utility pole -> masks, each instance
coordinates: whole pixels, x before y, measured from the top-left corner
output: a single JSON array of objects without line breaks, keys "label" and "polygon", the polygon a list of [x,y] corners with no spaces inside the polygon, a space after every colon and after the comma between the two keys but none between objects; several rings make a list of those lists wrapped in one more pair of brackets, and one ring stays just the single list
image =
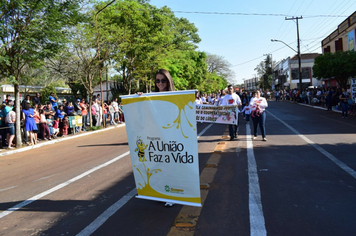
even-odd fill
[{"label": "utility pole", "polygon": [[301,16],[299,17],[293,17],[289,18],[285,17],[285,20],[296,20],[297,30],[297,35],[298,47],[297,45],[298,52],[298,56],[299,72],[299,89],[301,94],[302,92],[302,74],[301,61],[300,46],[299,29],[299,25],[298,21],[299,19],[303,19],[303,17]]},{"label": "utility pole", "polygon": [[104,112],[103,92],[102,78],[101,67],[100,48],[99,39],[100,41],[99,34],[97,20],[97,15],[101,12],[106,8],[115,2],[117,0],[112,0],[112,1],[99,10],[97,12],[95,15],[95,26],[97,33],[97,48],[98,62],[100,83],[101,101],[102,115],[103,127],[106,127],[105,123],[106,123]]}]

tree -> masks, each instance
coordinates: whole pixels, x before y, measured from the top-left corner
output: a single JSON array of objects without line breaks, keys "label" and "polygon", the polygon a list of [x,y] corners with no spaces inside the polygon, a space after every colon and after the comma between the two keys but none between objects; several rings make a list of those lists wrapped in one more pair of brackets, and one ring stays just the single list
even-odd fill
[{"label": "tree", "polygon": [[174,82],[176,90],[197,89],[201,83],[205,80],[207,74],[206,55],[204,52],[189,50],[191,51],[177,51],[167,55],[167,57],[160,66],[167,69],[170,73]]},{"label": "tree", "polygon": [[207,57],[206,62],[208,67],[207,69],[209,73],[215,73],[220,76],[226,79],[229,83],[233,84],[233,83],[235,76],[234,72],[230,69],[231,65],[224,57],[212,54],[207,53]]},{"label": "tree", "polygon": [[165,7],[159,9],[149,4],[145,1],[120,1],[109,7],[98,16],[98,23],[102,37],[101,41],[113,46],[110,58],[116,62],[115,68],[119,73],[123,81],[123,85],[127,93],[131,93],[132,87],[132,81],[141,81],[146,84],[146,91],[149,90],[153,72],[161,66],[169,53],[176,52],[180,50],[189,51],[196,49],[196,44],[200,41],[196,27],[187,20],[183,18],[177,18],[169,8]]},{"label": "tree", "polygon": [[326,53],[315,58],[313,69],[313,76],[320,80],[320,79],[325,78],[335,78],[339,85],[344,88],[346,87],[348,79],[351,77],[356,76],[356,52],[350,51],[339,51],[334,53]]},{"label": "tree", "polygon": [[267,55],[265,60],[260,62],[256,67],[254,70],[258,73],[257,74],[261,79],[259,83],[260,87],[261,87],[264,89],[269,89],[271,88],[272,80],[272,61],[270,55]]},{"label": "tree", "polygon": [[[79,12],[79,0],[62,1],[44,0],[35,0],[31,1],[23,0],[9,0],[0,2],[0,72],[1,78],[8,78],[14,85],[15,89],[16,111],[17,117],[20,117],[20,107],[19,86],[23,77],[23,69],[27,66],[33,68],[37,68],[42,65],[44,59],[51,57],[57,53],[61,48],[65,46],[69,32],[68,28],[74,25],[83,18]],[[21,146],[20,123],[20,119],[16,119],[16,139],[17,147]]]}]

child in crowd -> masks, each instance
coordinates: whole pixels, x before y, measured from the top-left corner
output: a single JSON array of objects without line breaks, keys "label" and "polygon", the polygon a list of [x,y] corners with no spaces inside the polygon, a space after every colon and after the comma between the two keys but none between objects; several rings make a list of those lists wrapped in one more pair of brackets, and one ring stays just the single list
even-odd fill
[{"label": "child in crowd", "polygon": [[55,117],[57,118],[53,121],[53,138],[57,138],[57,136],[59,132],[59,117]]},{"label": "child in crowd", "polygon": [[249,122],[251,113],[251,109],[249,104],[247,101],[244,107],[241,111],[241,113],[244,113],[245,115],[246,122]]},{"label": "child in crowd", "polygon": [[69,116],[65,115],[62,121],[63,123],[61,132],[63,136],[67,135],[68,134],[69,122],[68,117]]},{"label": "child in crowd", "polygon": [[47,122],[47,125],[49,129],[50,136],[53,138],[53,122],[52,115],[50,114],[48,115],[47,116],[47,120],[46,118]]}]

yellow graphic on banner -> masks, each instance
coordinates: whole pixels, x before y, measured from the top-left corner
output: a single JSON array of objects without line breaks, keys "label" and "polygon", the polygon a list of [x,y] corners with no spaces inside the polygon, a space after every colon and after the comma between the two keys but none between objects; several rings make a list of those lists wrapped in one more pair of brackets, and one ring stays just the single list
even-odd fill
[{"label": "yellow graphic on banner", "polygon": [[[146,167],[145,162],[147,161],[143,161],[144,172],[143,174],[142,172],[139,168],[134,165],[134,168],[138,171],[142,178],[144,182],[144,186],[140,183],[137,184],[141,187],[136,189],[138,190],[137,191],[138,195],[141,195],[154,197],[168,199],[183,201],[197,203],[201,203],[201,201],[200,197],[180,197],[170,196],[160,193],[153,189],[150,185],[150,179],[154,173],[156,174],[162,170],[160,169],[156,169],[150,170],[150,168]],[[183,192],[183,190],[179,190],[180,191],[178,192]],[[146,175],[146,178],[145,178],[144,174]],[[147,178],[147,181],[145,180]],[[179,191],[177,190],[175,190],[175,191]]]},{"label": "yellow graphic on banner", "polygon": [[141,162],[148,161],[145,158],[145,152],[144,152],[147,147],[148,146],[144,144],[141,139],[139,139],[136,141],[137,149],[136,147],[135,152],[138,151],[138,153],[139,161]]},{"label": "yellow graphic on banner", "polygon": [[144,97],[146,96],[132,98],[128,98],[123,100],[123,105],[125,105],[137,102],[148,101],[166,101],[172,103],[176,105],[179,111],[179,113],[177,117],[173,122],[173,124],[167,124],[166,126],[162,126],[162,128],[167,129],[175,127],[178,129],[180,128],[183,137],[187,138],[189,137],[185,135],[183,130],[181,116],[182,118],[182,111],[190,127],[193,127],[192,123],[191,123],[187,117],[185,110],[186,106],[193,110],[193,106],[189,105],[189,103],[193,103],[191,104],[194,105],[194,96],[189,96],[182,94],[184,95],[178,95],[174,97],[172,96],[152,96]]}]

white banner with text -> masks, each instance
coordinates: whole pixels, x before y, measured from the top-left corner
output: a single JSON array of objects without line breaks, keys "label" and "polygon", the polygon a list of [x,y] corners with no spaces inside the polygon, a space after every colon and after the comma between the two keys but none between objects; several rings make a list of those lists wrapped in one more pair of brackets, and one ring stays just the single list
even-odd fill
[{"label": "white banner with text", "polygon": [[238,114],[238,109],[236,105],[218,106],[213,105],[197,104],[196,107],[196,121],[199,122],[215,123],[226,124],[233,124],[237,125]]},{"label": "white banner with text", "polygon": [[132,95],[122,96],[123,107],[125,112],[126,129],[137,192],[139,198],[193,206],[201,206],[199,174],[198,155],[198,147],[195,114],[195,90],[181,91],[152,93],[140,95]]}]

